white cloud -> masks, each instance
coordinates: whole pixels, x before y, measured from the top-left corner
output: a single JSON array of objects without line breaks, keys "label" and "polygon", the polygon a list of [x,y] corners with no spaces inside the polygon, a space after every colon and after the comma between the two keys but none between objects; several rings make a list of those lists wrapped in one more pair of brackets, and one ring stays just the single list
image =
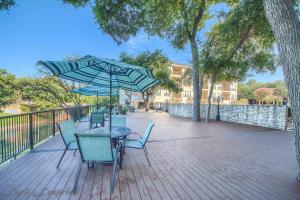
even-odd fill
[{"label": "white cloud", "polygon": [[125,43],[127,47],[129,52],[132,53],[139,51],[141,51],[145,50],[145,45],[149,44],[150,43],[150,39],[147,35],[146,33],[142,33],[137,36],[132,38],[131,38]]}]

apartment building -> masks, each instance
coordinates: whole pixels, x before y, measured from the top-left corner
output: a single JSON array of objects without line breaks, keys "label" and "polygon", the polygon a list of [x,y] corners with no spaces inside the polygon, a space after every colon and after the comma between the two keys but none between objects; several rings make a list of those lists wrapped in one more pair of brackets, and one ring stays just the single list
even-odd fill
[{"label": "apartment building", "polygon": [[[171,74],[171,78],[176,81],[178,85],[182,88],[182,91],[178,93],[173,93],[163,89],[158,90],[155,95],[150,98],[150,102],[154,104],[163,103],[192,103],[193,97],[193,89],[191,84],[188,84],[188,82],[183,80],[184,71],[191,67],[187,65],[177,64],[173,63],[170,68]],[[237,82],[224,82],[215,84],[213,93],[212,98],[213,103],[216,102],[216,99],[219,95],[223,99],[221,103],[226,104],[230,104],[237,100]],[[201,101],[204,103],[207,103],[208,93],[209,93],[210,83],[208,79],[204,77],[204,82]],[[142,97],[138,94],[132,96],[131,104],[137,107],[143,103]],[[125,103],[126,99],[126,94],[124,97],[125,92],[120,92],[120,102],[121,104]]]}]

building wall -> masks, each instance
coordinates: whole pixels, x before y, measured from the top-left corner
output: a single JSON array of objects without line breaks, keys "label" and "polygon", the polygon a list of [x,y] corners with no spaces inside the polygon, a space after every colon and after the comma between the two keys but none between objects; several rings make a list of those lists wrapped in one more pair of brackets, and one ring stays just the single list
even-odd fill
[{"label": "building wall", "polygon": [[[162,89],[157,91],[157,93],[150,98],[150,102],[154,103],[167,103],[165,102],[174,103],[192,103],[193,97],[193,91],[192,85],[187,85],[183,80],[183,75],[186,69],[191,67],[187,65],[176,64],[172,64],[170,68],[171,74],[171,78],[176,81],[181,88],[182,88],[182,92],[178,93],[171,93],[167,90]],[[237,100],[237,82],[225,82],[216,84],[213,93],[213,104],[214,100],[217,96],[223,96],[224,100],[220,103],[225,104],[230,104]],[[208,93],[210,85],[209,80],[205,79],[203,88],[202,93],[202,101],[203,103],[207,102]],[[131,105],[136,106],[137,108],[138,103],[143,101],[140,94],[136,93],[137,94],[132,95]],[[124,91],[120,91],[120,105],[125,104],[126,99],[128,99],[128,96],[126,96]]]},{"label": "building wall", "polygon": [[[172,64],[170,69],[171,73],[171,78],[176,81],[178,85],[182,88],[182,92],[178,93],[179,94],[172,93],[168,96],[164,96],[165,91],[163,90],[159,90],[153,99],[152,99],[154,103],[161,103],[165,102],[176,103],[192,103],[193,97],[193,90],[192,85],[190,85],[186,84],[183,80],[183,75],[185,71],[190,66],[178,64]],[[213,101],[217,96],[221,96],[224,98],[222,102],[224,104],[230,104],[235,101],[237,100],[237,82],[224,82],[216,84],[215,85],[213,93]],[[207,102],[207,98],[209,94],[210,82],[205,77],[202,93],[202,102]]]},{"label": "building wall", "polygon": [[[287,106],[267,105],[220,105],[220,115],[221,121],[225,121],[243,124],[246,124],[258,126],[286,130],[287,128]],[[160,106],[165,110],[166,110],[171,114],[175,116],[185,117],[192,118],[192,104],[173,104],[165,105],[167,104],[162,104],[158,106]],[[212,105],[211,110],[210,119],[215,119],[217,112],[217,105]],[[207,109],[207,104],[201,104],[201,116],[203,119],[206,115]]]}]

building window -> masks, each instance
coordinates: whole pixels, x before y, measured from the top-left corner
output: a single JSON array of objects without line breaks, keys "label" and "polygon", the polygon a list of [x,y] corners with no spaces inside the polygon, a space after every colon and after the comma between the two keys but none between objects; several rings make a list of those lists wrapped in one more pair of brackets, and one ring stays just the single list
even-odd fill
[{"label": "building window", "polygon": [[191,97],[191,91],[183,91],[183,97]]},{"label": "building window", "polygon": [[159,90],[156,94],[156,96],[161,96],[161,91]]},{"label": "building window", "polygon": [[167,91],[165,91],[164,94],[164,96],[169,96],[169,92]]}]

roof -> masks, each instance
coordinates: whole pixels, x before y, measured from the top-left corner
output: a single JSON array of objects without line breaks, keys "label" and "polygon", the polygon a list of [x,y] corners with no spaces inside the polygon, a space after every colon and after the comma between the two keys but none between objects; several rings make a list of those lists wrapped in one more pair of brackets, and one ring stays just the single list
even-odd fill
[{"label": "roof", "polygon": [[191,65],[185,64],[172,63],[171,66],[174,67],[187,68],[191,68]]}]

